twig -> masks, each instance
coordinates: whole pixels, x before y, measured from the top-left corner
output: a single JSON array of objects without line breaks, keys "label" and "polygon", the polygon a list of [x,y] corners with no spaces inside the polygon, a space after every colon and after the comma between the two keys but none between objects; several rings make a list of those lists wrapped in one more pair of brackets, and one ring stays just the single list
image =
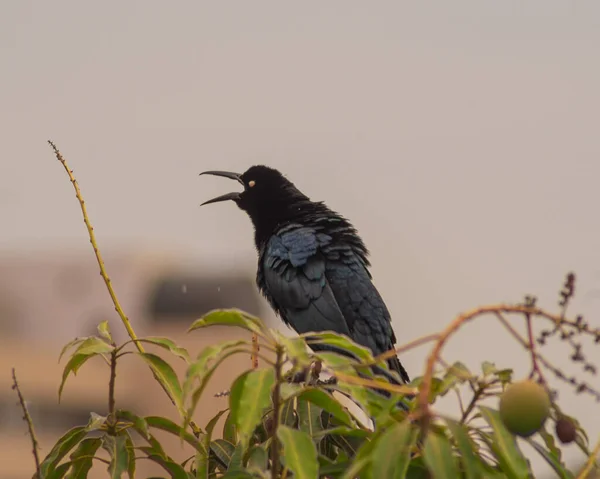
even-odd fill
[{"label": "twig", "polygon": [[428,400],[432,384],[435,364],[437,363],[443,348],[451,336],[457,332],[463,324],[485,314],[492,313],[513,313],[528,314],[532,317],[542,317],[556,324],[560,324],[561,320],[560,316],[554,315],[534,306],[520,305],[499,304],[480,307],[471,310],[460,315],[451,322],[446,329],[441,332],[437,341],[427,360],[426,369],[419,390],[418,402],[421,415],[421,423],[423,435],[429,426],[431,418],[431,412],[429,408]]},{"label": "twig", "polygon": [[460,420],[460,423],[465,423],[469,415],[475,407],[477,402],[485,391],[487,385],[486,384],[482,385],[479,385],[467,407],[464,411]]},{"label": "twig", "polygon": [[387,382],[368,379],[354,376],[337,371],[333,371],[333,376],[340,380],[350,384],[380,389],[401,394],[408,395],[416,394],[417,388],[404,385],[395,385]]},{"label": "twig", "polygon": [[[53,142],[48,139],[48,142],[52,148],[56,157],[63,166],[68,175],[73,186],[82,211],[83,219],[86,226],[92,247],[100,270],[100,274],[103,279],[116,311],[125,327],[129,336],[140,353],[144,354],[145,350],[136,335],[127,316],[121,306],[119,302],[106,270],[97,242],[94,231],[88,216],[86,206],[76,179],[63,156]],[[151,366],[152,372],[156,380],[161,386],[173,404],[177,407],[177,405],[166,387],[159,378],[157,374]],[[199,431],[196,425],[190,420],[190,425],[194,431]],[[178,407],[179,413],[185,418],[185,411]]]},{"label": "twig", "polygon": [[596,460],[600,452],[600,438],[596,444],[593,450],[589,456],[584,467],[580,473],[578,474],[576,479],[586,479],[594,467],[597,467]]},{"label": "twig", "polygon": [[526,322],[527,326],[528,338],[528,348],[530,351],[531,356],[532,366],[529,378],[532,379],[537,372],[539,378],[545,386],[546,381],[542,372],[538,364],[537,358],[536,351],[535,339],[533,335],[533,330],[531,316],[529,313],[525,313]]},{"label": "twig", "polygon": [[23,413],[23,418],[27,423],[29,435],[31,439],[32,443],[32,450],[35,462],[37,478],[41,479],[41,469],[38,451],[38,441],[35,432],[34,428],[33,423],[23,396],[19,387],[16,375],[15,369],[12,367],[12,372],[13,384],[12,389],[16,390]]},{"label": "twig", "polygon": [[251,356],[252,368],[257,370],[258,366],[258,359],[259,355],[258,354],[260,350],[260,346],[258,342],[258,336],[256,333],[252,333],[252,351]]},{"label": "twig", "polygon": [[[381,361],[386,360],[395,356],[400,353],[438,339],[440,334],[430,334],[414,340],[401,346],[391,350],[385,352],[375,357],[372,364],[375,364]],[[371,365],[371,361],[360,365]]]},{"label": "twig", "polygon": [[280,387],[282,380],[282,370],[284,351],[282,347],[278,346],[276,350],[275,379],[275,383],[273,391],[273,416],[272,429],[271,452],[271,475],[272,479],[278,479],[279,459],[279,441],[277,436],[277,432],[279,425],[280,393]]},{"label": "twig", "polygon": [[115,409],[115,384],[116,376],[117,354],[117,348],[115,347],[111,353],[110,368],[109,392],[108,403],[108,411],[109,417],[114,417]]}]

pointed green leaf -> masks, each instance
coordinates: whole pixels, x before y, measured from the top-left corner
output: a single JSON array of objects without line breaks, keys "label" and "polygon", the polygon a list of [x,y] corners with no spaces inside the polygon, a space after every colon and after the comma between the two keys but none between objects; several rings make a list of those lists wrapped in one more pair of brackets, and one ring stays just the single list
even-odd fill
[{"label": "pointed green leaf", "polygon": [[247,468],[255,468],[261,471],[266,471],[268,466],[269,459],[267,451],[264,446],[258,445],[254,445],[250,450],[248,455]]},{"label": "pointed green leaf", "polygon": [[154,354],[145,352],[146,353],[138,353],[151,367],[156,374],[163,386],[168,390],[171,397],[174,401],[179,411],[182,411],[182,389],[177,375],[171,366],[164,360],[160,357]]},{"label": "pointed green leaf", "polygon": [[296,479],[314,479],[318,477],[318,471],[317,450],[315,445],[307,433],[284,426],[280,426],[277,431],[277,435],[283,446],[283,453],[286,467],[293,473]]},{"label": "pointed green leaf", "polygon": [[61,359],[68,349],[77,345],[83,342],[90,337],[83,337],[81,338],[76,338],[67,343],[62,349],[59,355],[58,363],[59,362],[60,364]]},{"label": "pointed green leaf", "polygon": [[439,390],[439,395],[443,396],[452,388],[457,384],[461,384],[468,380],[472,376],[469,370],[462,362],[456,362],[448,368],[442,380]]},{"label": "pointed green leaf", "polygon": [[66,477],[68,479],[75,479],[86,478],[89,471],[92,467],[95,454],[102,442],[100,438],[86,438],[81,441],[75,451],[69,456],[72,464],[69,472]]},{"label": "pointed green leaf", "polygon": [[488,361],[484,361],[482,364],[482,371],[484,376],[486,376],[495,373],[497,369],[494,363]]},{"label": "pointed green leaf", "polygon": [[89,337],[78,346],[74,353],[74,354],[91,355],[104,354],[112,352],[115,348],[114,346],[108,343],[97,337]]},{"label": "pointed green leaf", "polygon": [[526,440],[546,461],[553,469],[561,479],[572,479],[575,477],[556,456],[547,450],[531,438],[527,438]]},{"label": "pointed green leaf", "polygon": [[413,428],[409,420],[405,420],[400,423],[397,422],[392,425],[377,439],[372,458],[372,469],[373,477],[380,478],[396,478],[401,479],[405,478],[410,462],[411,450],[416,441],[418,432],[416,428]]},{"label": "pointed green leaf", "polygon": [[148,455],[147,458],[158,464],[166,471],[167,471],[172,479],[190,479],[190,477],[182,466],[172,461],[157,455]]},{"label": "pointed green leaf", "polygon": [[480,461],[475,451],[475,445],[468,433],[466,426],[455,421],[447,419],[446,423],[455,441],[458,448],[465,473],[465,479],[478,479],[482,478],[479,466]]},{"label": "pointed green leaf", "polygon": [[450,442],[446,436],[432,430],[428,432],[423,453],[425,462],[429,470],[436,479],[457,479],[460,475],[456,460],[452,453],[452,447]]},{"label": "pointed green leaf", "polygon": [[41,469],[42,477],[46,477],[52,472],[53,472],[59,462],[63,459],[66,454],[84,439],[87,433],[84,427],[80,426],[77,426],[66,432],[57,442],[41,464]]},{"label": "pointed green leaf", "polygon": [[109,324],[107,320],[105,320],[100,323],[97,328],[99,333],[101,337],[105,338],[107,342],[112,343],[113,341],[110,331]]},{"label": "pointed green leaf", "polygon": [[144,439],[148,440],[150,434],[148,429],[148,425],[145,419],[136,415],[130,411],[124,410],[118,410],[116,414],[117,420],[120,422],[127,422],[131,424],[136,432],[141,435]]},{"label": "pointed green leaf", "polygon": [[273,369],[268,368],[266,369],[257,369],[246,372],[239,376],[234,382],[231,389],[229,398],[231,412],[240,435],[240,440],[245,448],[255,428],[260,422],[265,409],[271,404],[271,393],[275,379],[275,373]]},{"label": "pointed green leaf", "polygon": [[162,430],[170,433],[176,436],[181,437],[197,451],[200,446],[199,440],[192,434],[186,431],[168,418],[156,416],[146,416],[145,420],[149,427]]},{"label": "pointed green leaf", "polygon": [[208,373],[211,368],[223,352],[242,346],[248,345],[248,342],[244,340],[230,340],[213,345],[209,345],[202,350],[195,361],[192,362],[186,371],[186,375],[183,386],[183,391],[184,397],[187,397],[192,388],[193,382],[197,379],[202,380]]},{"label": "pointed green leaf", "polygon": [[235,445],[238,441],[237,427],[236,426],[232,416],[231,411],[227,414],[223,428],[223,439]]},{"label": "pointed green leaf", "polygon": [[308,332],[299,336],[305,338],[308,345],[315,344],[321,344],[335,347],[353,353],[358,360],[366,362],[373,361],[373,357],[371,352],[368,348],[358,345],[348,337],[344,335],[331,332]]},{"label": "pointed green leaf", "polygon": [[210,443],[210,450],[218,459],[224,466],[229,467],[231,460],[235,450],[235,446],[231,443],[223,439],[216,439]]},{"label": "pointed green leaf", "polygon": [[284,347],[287,355],[290,360],[294,361],[296,367],[299,368],[310,367],[311,361],[305,340],[300,337],[286,337],[280,334],[278,336],[279,341]]},{"label": "pointed green leaf", "polygon": [[201,442],[202,446],[198,451],[196,455],[196,478],[208,479],[209,475],[210,449],[210,444],[213,431],[219,419],[228,410],[221,410],[210,420],[205,429],[205,434]]},{"label": "pointed green leaf", "polygon": [[263,326],[259,319],[255,318],[237,309],[219,309],[211,311],[193,323],[188,330],[188,332],[205,327],[216,326],[232,326],[242,328],[262,336],[264,335]]},{"label": "pointed green leaf", "polygon": [[129,452],[126,446],[126,436],[122,435],[114,436],[106,435],[102,437],[102,447],[108,452],[111,459],[107,469],[111,479],[120,479],[123,473],[128,470],[129,462]]},{"label": "pointed green leaf", "polygon": [[[246,352],[244,349],[238,348],[236,349],[231,349],[224,351],[204,370],[203,375],[200,376],[200,383],[192,393],[191,401],[184,418],[186,423],[193,415],[200,399],[210,379],[220,365],[228,358],[233,355]],[[184,397],[187,401],[187,392]]]},{"label": "pointed green leaf", "polygon": [[125,445],[127,450],[128,456],[128,461],[127,472],[130,479],[134,479],[135,475],[136,466],[135,447],[129,431],[125,431],[126,444]]},{"label": "pointed green leaf", "polygon": [[502,422],[498,411],[484,406],[479,406],[482,416],[485,420],[493,429],[493,440],[490,445],[493,453],[500,463],[504,472],[511,478],[526,478],[529,474],[529,468],[526,460],[520,450],[514,437],[506,428]]},{"label": "pointed green leaf", "polygon": [[[50,472],[48,476],[44,476],[44,479],[63,479],[68,471],[72,466],[72,462],[69,461],[62,464],[57,467],[51,472]],[[34,478],[35,479],[35,475]]]},{"label": "pointed green leaf", "polygon": [[294,407],[294,400],[295,399],[291,398],[286,401],[282,404],[280,411],[280,420],[279,418],[280,423],[288,426],[293,427],[296,425],[296,415]]},{"label": "pointed green leaf", "polygon": [[93,356],[90,355],[74,354],[68,362],[64,368],[61,382],[58,393],[60,403],[61,396],[64,386],[68,377],[71,372],[75,375],[84,363]]},{"label": "pointed green leaf", "polygon": [[316,437],[317,433],[323,430],[323,426],[321,420],[321,413],[322,409],[303,398],[298,398],[297,403],[296,411],[298,415],[298,425],[299,429],[307,433],[311,438],[316,439],[319,443],[320,438]]},{"label": "pointed green leaf", "polygon": [[336,399],[331,395],[320,389],[314,388],[306,388],[297,395],[298,400],[302,399],[318,406],[322,409],[325,410],[331,414],[344,424],[349,425],[353,424],[352,418],[345,407]]},{"label": "pointed green leaf", "polygon": [[104,416],[99,415],[94,412],[90,412],[90,418],[86,427],[86,431],[89,432],[98,430],[102,429],[105,423],[107,418]]},{"label": "pointed green leaf", "polygon": [[189,353],[186,348],[179,346],[172,340],[168,338],[162,337],[146,337],[144,338],[138,338],[138,341],[147,343],[155,345],[160,347],[169,351],[176,356],[184,360],[189,363],[190,359]]}]

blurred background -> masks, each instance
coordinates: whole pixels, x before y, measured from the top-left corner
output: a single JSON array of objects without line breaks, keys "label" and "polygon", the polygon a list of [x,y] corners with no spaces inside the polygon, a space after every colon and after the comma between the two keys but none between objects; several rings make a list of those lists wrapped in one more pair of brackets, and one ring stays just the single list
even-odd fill
[{"label": "blurred background", "polygon": [[[62,1],[25,1],[0,3],[0,221],[0,479],[32,477],[30,446],[11,385],[10,370],[15,366],[41,438],[42,456],[65,429],[87,420],[90,411],[105,413],[108,372],[101,363],[88,365],[67,383],[60,406],[56,398],[63,364],[56,363],[61,346],[74,337],[91,334],[100,321],[108,319],[119,341],[126,338],[101,280],[71,185],[45,140],[55,140],[78,179],[115,288],[139,335],[169,335],[195,351],[234,332],[184,333],[192,320],[214,307],[241,307],[283,329],[254,287],[255,255],[250,220],[231,203],[199,207],[200,202],[231,190],[231,181],[197,175],[208,168],[241,172],[257,162],[278,168],[312,199],[321,200],[353,221],[370,249],[375,282],[391,310],[399,344],[441,329],[460,312],[487,303],[520,301],[525,294],[537,295],[540,305],[557,312],[558,292],[568,270],[577,273],[577,291],[570,312],[583,314],[592,325],[600,327],[600,219],[598,209],[600,162],[600,3],[590,0],[406,2],[401,1],[257,2]],[[446,361],[461,360],[476,370],[484,359],[514,369],[517,378],[528,374],[526,353],[489,317],[466,327],[445,349]],[[117,404],[146,414],[174,414],[145,366],[131,359],[119,370]],[[564,411],[582,420],[593,442],[600,433],[599,404],[553,379]],[[600,381],[569,361],[570,350],[560,344],[547,346],[545,352],[561,368],[598,388]],[[412,378],[422,373],[427,347],[401,355]],[[242,359],[214,381],[209,393],[225,389],[230,379],[248,366]],[[199,422],[225,406],[226,399],[216,399],[201,410]],[[564,448],[567,463],[576,468],[583,459],[573,444]],[[600,363],[599,346],[583,345],[589,361]],[[531,456],[537,472],[553,477],[539,457]],[[447,411],[457,413],[456,404],[447,403]]]}]

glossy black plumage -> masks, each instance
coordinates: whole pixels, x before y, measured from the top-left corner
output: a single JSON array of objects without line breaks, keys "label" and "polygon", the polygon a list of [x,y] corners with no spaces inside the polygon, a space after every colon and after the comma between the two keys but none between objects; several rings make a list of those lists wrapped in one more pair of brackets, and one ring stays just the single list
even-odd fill
[{"label": "glossy black plumage", "polygon": [[[276,170],[263,166],[253,166],[242,175],[225,172],[205,172],[234,179],[244,184],[244,192],[227,194],[205,203],[232,200],[249,215],[254,225],[256,246],[258,253],[257,283],[260,290],[283,321],[299,333],[324,331],[328,330],[347,335],[357,343],[369,348],[376,355],[392,349],[396,341],[387,307],[374,285],[369,270],[368,251],[354,227],[344,217],[329,209],[323,202],[313,202]],[[380,370],[394,382],[409,382],[409,376],[396,356],[388,361],[390,370],[395,371],[401,381]],[[322,349],[320,345],[310,344],[314,350]]]}]

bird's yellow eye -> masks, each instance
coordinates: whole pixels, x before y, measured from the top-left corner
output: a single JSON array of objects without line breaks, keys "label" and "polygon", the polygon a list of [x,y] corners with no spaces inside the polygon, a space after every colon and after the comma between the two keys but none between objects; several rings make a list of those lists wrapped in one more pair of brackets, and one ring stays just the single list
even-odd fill
[{"label": "bird's yellow eye", "polygon": [[254,187],[256,183],[254,180],[252,180],[248,182],[248,186],[250,187]]}]

